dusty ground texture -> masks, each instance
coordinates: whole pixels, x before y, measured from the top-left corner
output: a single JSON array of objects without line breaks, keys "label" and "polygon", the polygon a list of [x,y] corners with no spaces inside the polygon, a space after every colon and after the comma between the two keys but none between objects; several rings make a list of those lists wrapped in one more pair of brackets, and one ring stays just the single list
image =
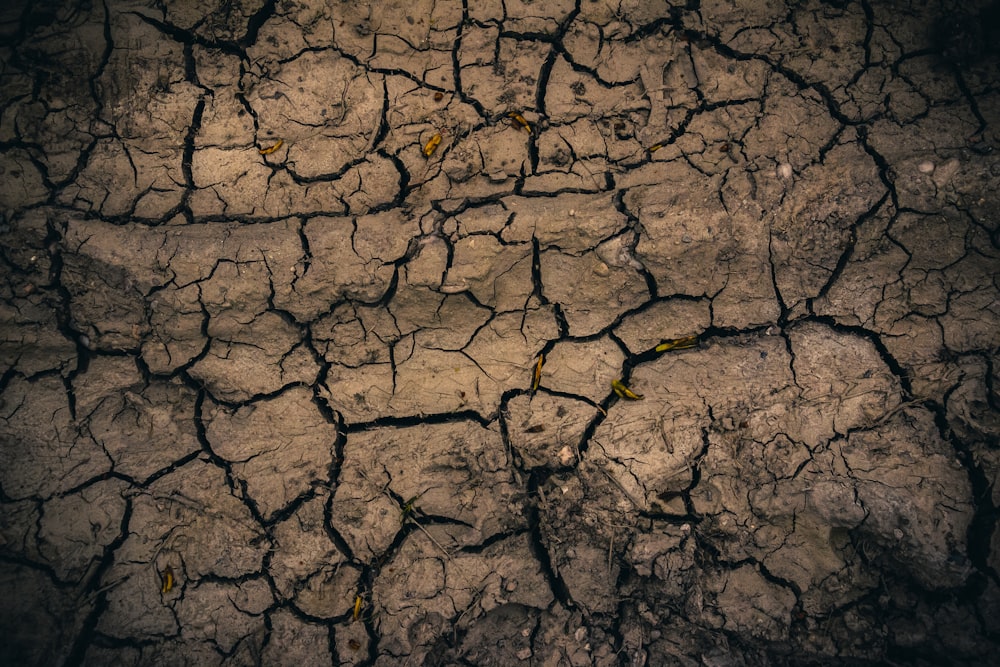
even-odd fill
[{"label": "dusty ground texture", "polygon": [[[999,6],[983,2],[573,1],[106,0],[19,2],[0,13],[0,662],[23,665],[702,665],[991,662],[1000,639],[1000,488],[1000,55]],[[659,343],[688,336],[699,343],[658,352]],[[611,389],[616,379],[644,398],[631,401]]]}]

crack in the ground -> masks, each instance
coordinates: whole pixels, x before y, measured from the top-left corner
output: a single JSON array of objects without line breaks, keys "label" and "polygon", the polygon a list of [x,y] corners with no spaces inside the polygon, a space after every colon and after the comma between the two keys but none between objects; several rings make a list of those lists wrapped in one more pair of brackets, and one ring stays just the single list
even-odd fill
[{"label": "crack in the ground", "polygon": [[[29,585],[46,594],[58,664],[206,659],[261,664],[318,655],[347,664],[478,662],[491,627],[507,644],[496,658],[659,664],[694,655],[748,661],[798,654],[817,660],[988,656],[997,641],[992,619],[1000,592],[995,550],[996,308],[998,234],[987,211],[993,162],[988,70],[919,35],[920,13],[890,16],[876,3],[748,7],[746,21],[694,2],[664,10],[575,2],[545,10],[509,2],[498,17],[471,2],[422,8],[345,5],[338,12],[268,1],[130,11],[108,1],[78,10],[25,6],[0,23],[9,40],[0,123],[2,232],[0,428],[12,464],[0,474],[4,581],[21,601]],[[55,39],[73,39],[87,25],[79,50],[82,94],[55,77]],[[124,53],[167,64],[131,91]],[[965,644],[946,628],[936,604],[969,622]],[[85,579],[65,569],[95,544]],[[76,501],[88,506],[74,522],[59,512]],[[915,65],[945,55],[933,78]]]}]

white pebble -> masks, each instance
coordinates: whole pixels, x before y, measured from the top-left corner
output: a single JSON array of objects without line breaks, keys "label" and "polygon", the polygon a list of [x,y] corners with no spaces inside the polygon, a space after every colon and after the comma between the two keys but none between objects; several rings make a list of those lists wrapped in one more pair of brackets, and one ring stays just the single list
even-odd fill
[{"label": "white pebble", "polygon": [[781,179],[788,180],[792,178],[793,172],[792,166],[788,163],[780,163],[777,168],[777,174]]},{"label": "white pebble", "polygon": [[575,454],[573,450],[567,445],[558,452],[558,455],[560,462],[563,466],[567,466],[571,464],[575,461]]},{"label": "white pebble", "polygon": [[935,169],[935,164],[929,160],[925,160],[920,163],[917,168],[921,173],[928,174],[932,173]]}]

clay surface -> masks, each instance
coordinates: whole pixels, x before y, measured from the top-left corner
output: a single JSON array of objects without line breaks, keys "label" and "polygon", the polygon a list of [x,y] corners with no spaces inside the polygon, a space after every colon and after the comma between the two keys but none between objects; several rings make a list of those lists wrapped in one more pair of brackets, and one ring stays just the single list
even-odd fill
[{"label": "clay surface", "polygon": [[1000,171],[1000,3],[771,0],[388,0],[13,0],[0,9],[0,657],[2,665],[530,665],[993,664],[1000,645]]}]

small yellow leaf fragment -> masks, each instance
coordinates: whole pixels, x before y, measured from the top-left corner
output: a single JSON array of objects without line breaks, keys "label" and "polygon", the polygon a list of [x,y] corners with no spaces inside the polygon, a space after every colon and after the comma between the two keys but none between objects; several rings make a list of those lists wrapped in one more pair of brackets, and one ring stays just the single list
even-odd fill
[{"label": "small yellow leaf fragment", "polygon": [[174,574],[171,567],[167,565],[164,570],[160,572],[161,588],[161,593],[164,594],[171,592],[174,585]]},{"label": "small yellow leaf fragment", "polygon": [[430,158],[439,146],[442,140],[442,135],[439,133],[435,133],[433,137],[426,143],[422,150],[423,155],[427,158]]},{"label": "small yellow leaf fragment", "polygon": [[270,146],[259,150],[259,155],[269,155],[275,152],[281,148],[284,143],[282,139],[278,139],[277,142]]},{"label": "small yellow leaf fragment", "polygon": [[655,152],[664,146],[662,145],[664,144],[658,143],[651,146],[647,149],[649,153],[651,153]]},{"label": "small yellow leaf fragment", "polygon": [[693,348],[698,346],[698,335],[692,335],[684,337],[666,341],[655,347],[655,352],[664,352],[672,350],[680,350]]},{"label": "small yellow leaf fragment", "polygon": [[544,355],[540,353],[534,368],[531,390],[533,394],[538,388],[540,383],[542,367],[544,363]]},{"label": "small yellow leaf fragment", "polygon": [[644,398],[643,395],[640,395],[633,392],[619,380],[612,380],[612,388],[618,397],[630,400],[640,400]]},{"label": "small yellow leaf fragment", "polygon": [[361,595],[357,595],[355,599],[353,610],[353,620],[355,621],[359,620],[361,611],[363,604],[363,599]]},{"label": "small yellow leaf fragment", "polygon": [[506,115],[519,124],[529,135],[533,133],[532,127],[526,119],[519,113],[515,112],[511,112]]}]

